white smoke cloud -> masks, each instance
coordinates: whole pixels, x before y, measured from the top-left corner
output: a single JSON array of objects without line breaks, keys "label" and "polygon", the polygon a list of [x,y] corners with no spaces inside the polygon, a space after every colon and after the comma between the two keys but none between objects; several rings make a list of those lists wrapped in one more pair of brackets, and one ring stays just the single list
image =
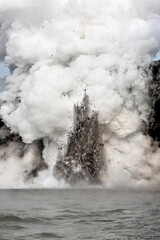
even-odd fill
[{"label": "white smoke cloud", "polygon": [[[158,150],[153,155],[150,149],[150,139],[142,134],[143,122],[147,120],[149,109],[147,93],[149,77],[144,75],[143,69],[148,67],[153,57],[160,47],[160,2],[156,0],[135,1],[131,0],[92,0],[44,1],[40,0],[30,1],[26,0],[12,1],[0,0],[0,22],[1,26],[0,33],[2,44],[0,50],[0,58],[5,58],[5,62],[14,69],[11,76],[6,79],[7,85],[0,98],[3,103],[1,107],[0,114],[9,127],[15,132],[20,134],[25,142],[29,143],[41,137],[49,137],[54,143],[54,148],[66,141],[66,136],[72,126],[72,115],[73,105],[81,100],[85,88],[92,103],[99,112],[100,122],[105,125],[104,138],[106,150],[106,158],[108,162],[108,171],[105,182],[114,183],[117,175],[125,181],[129,178],[134,184],[139,178],[148,184],[147,179],[159,181],[159,175],[156,171]],[[54,154],[46,158],[50,165],[50,170],[55,161],[57,150]],[[155,162],[152,166],[148,164],[149,160]],[[145,151],[150,151],[146,158],[144,154]],[[114,159],[109,163],[108,158]]]}]

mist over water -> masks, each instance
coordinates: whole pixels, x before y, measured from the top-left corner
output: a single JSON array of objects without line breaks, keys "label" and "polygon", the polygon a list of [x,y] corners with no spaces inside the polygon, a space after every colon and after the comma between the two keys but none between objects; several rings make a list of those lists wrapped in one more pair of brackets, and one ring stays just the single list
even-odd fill
[{"label": "mist over water", "polygon": [[[85,89],[89,97],[91,105],[91,111],[98,111],[98,123],[103,126],[102,137],[104,148],[104,155],[105,167],[101,173],[100,178],[104,186],[110,188],[115,187],[160,189],[160,163],[159,159],[160,151],[157,143],[153,145],[153,140],[148,134],[144,134],[145,125],[147,125],[151,110],[149,91],[149,85],[152,78],[149,68],[153,58],[160,48],[160,2],[156,0],[145,0],[141,1],[131,0],[73,0],[47,1],[37,0],[24,0],[13,2],[4,0],[0,0],[0,59],[5,61],[11,71],[11,75],[5,79],[0,97],[0,116],[11,132],[20,136],[24,144],[31,144],[26,154],[20,154],[22,145],[12,142],[6,147],[0,148],[0,188],[42,188],[63,187],[67,185],[63,180],[59,181],[53,175],[53,170],[59,154],[59,149],[63,149],[67,142],[68,134],[72,131],[74,124],[74,114],[73,109],[74,105],[82,101]],[[35,141],[42,139],[44,147],[41,157],[34,152]],[[47,167],[37,174],[35,168],[42,157]],[[29,179],[27,173],[35,177]],[[1,131],[1,138],[3,138],[4,131]]]}]

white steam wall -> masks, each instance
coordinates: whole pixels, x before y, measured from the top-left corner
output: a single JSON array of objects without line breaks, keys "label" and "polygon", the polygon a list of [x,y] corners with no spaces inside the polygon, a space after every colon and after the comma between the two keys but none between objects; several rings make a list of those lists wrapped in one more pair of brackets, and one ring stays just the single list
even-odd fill
[{"label": "white steam wall", "polygon": [[[107,173],[102,177],[108,186],[126,185],[143,186],[157,186],[160,181],[160,175],[157,170],[160,166],[158,162],[159,154],[159,149],[153,154],[150,144],[152,139],[142,134],[143,121],[146,121],[150,110],[148,104],[147,94],[149,77],[144,75],[143,69],[148,67],[153,57],[160,47],[160,2],[156,0],[76,0],[61,1],[41,0],[30,1],[26,0],[12,1],[0,0],[0,21],[1,25],[0,36],[1,45],[0,52],[0,59],[5,58],[5,62],[14,69],[11,76],[6,79],[7,85],[0,98],[3,103],[0,112],[3,119],[12,130],[22,136],[24,142],[29,143],[41,137],[50,137],[53,147],[47,146],[44,152],[48,151],[44,158],[50,165],[50,182],[52,182],[52,168],[57,156],[57,147],[66,141],[66,136],[72,126],[72,115],[73,105],[82,100],[84,89],[86,89],[92,103],[99,112],[100,122],[106,126],[103,137],[105,142],[106,159],[108,167]],[[49,181],[45,178],[48,174],[42,173],[35,184],[40,184]]]}]

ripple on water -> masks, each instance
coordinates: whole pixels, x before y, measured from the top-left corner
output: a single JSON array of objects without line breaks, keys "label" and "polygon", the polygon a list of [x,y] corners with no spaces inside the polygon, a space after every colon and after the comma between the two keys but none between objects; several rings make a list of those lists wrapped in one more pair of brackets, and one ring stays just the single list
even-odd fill
[{"label": "ripple on water", "polygon": [[54,233],[48,232],[40,232],[42,233],[38,233],[34,235],[34,238],[37,238],[40,239],[38,238],[47,239],[45,238],[49,239],[47,238],[54,239],[61,239],[65,237]]},{"label": "ripple on water", "polygon": [[[0,215],[0,223],[5,222],[15,222],[30,223],[37,223],[44,222],[45,220],[45,218],[41,217],[27,217],[15,215]],[[48,218],[47,220],[49,220]]]}]

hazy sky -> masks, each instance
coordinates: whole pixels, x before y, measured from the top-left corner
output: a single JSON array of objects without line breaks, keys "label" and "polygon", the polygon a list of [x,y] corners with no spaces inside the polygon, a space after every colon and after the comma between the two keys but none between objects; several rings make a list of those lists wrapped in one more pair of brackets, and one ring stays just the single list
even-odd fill
[{"label": "hazy sky", "polygon": [[155,61],[160,59],[160,50],[155,56],[153,59]]},{"label": "hazy sky", "polygon": [[10,74],[10,72],[8,68],[8,67],[5,66],[3,61],[2,63],[1,61],[0,66],[0,77],[4,77]]}]

